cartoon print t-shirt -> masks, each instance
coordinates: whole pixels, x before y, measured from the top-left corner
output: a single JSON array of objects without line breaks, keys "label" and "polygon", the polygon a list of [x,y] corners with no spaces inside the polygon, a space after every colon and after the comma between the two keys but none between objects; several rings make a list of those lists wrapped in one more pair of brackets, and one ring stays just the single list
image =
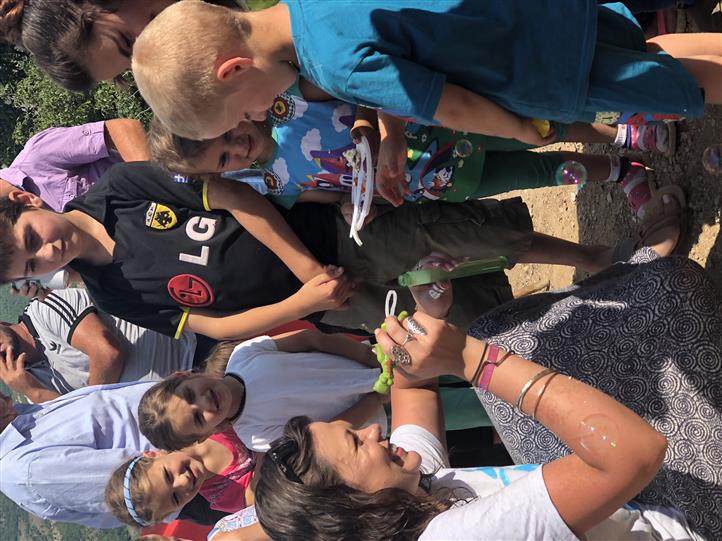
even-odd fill
[{"label": "cartoon print t-shirt", "polygon": [[[258,190],[289,209],[303,191],[317,189],[336,191],[350,191],[352,183],[352,170],[349,154],[355,147],[351,140],[350,131],[354,121],[356,106],[336,100],[321,102],[309,102],[289,91],[276,98],[270,112],[270,119],[274,124],[273,137],[278,147],[273,158],[264,164],[256,182],[249,182]],[[474,134],[464,134],[436,126],[425,126],[409,123],[406,129],[408,152],[406,172],[409,193],[406,201],[417,202],[440,199],[455,202],[467,200],[476,192],[481,179],[485,154],[485,137]],[[225,173],[227,177],[248,181],[247,177],[238,179],[238,173]]]},{"label": "cartoon print t-shirt", "polygon": [[[71,267],[80,273],[98,308],[118,317],[171,336],[180,335],[190,311],[201,309],[224,313],[233,313],[278,302],[295,293],[301,284],[279,258],[246,231],[230,213],[208,209],[206,184],[188,183],[185,176],[174,177],[161,168],[144,162],[115,165],[90,191],[66,205],[66,211],[78,210],[100,222],[115,242],[113,262],[104,266],[94,266],[78,260],[71,262]],[[281,213],[306,247],[324,264],[336,263],[335,207],[329,205],[306,204]]]}]

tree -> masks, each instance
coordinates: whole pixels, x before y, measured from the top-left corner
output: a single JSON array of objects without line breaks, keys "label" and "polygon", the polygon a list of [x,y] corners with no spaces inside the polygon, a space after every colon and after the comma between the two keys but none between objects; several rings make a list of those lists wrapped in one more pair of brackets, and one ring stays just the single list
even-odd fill
[{"label": "tree", "polygon": [[54,126],[71,126],[99,120],[122,117],[137,118],[147,125],[152,114],[135,87],[130,76],[127,81],[127,87],[123,88],[107,83],[101,83],[90,93],[73,93],[60,88],[44,75],[27,54],[11,46],[1,45],[0,50],[0,104],[2,117],[0,121],[0,164],[8,165],[25,143],[35,133]]}]

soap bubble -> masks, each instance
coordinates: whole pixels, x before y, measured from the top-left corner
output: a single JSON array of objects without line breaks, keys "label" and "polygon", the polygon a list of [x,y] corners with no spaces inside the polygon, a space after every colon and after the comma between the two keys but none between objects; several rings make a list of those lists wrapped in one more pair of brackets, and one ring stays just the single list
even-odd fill
[{"label": "soap bubble", "polygon": [[559,166],[555,174],[555,178],[557,185],[584,185],[587,181],[588,176],[586,168],[580,163],[576,161],[567,161]]},{"label": "soap bubble", "polygon": [[472,154],[473,150],[473,146],[471,142],[467,139],[461,139],[456,142],[454,149],[454,154],[459,157],[464,158],[468,157]]},{"label": "soap bubble", "polygon": [[602,414],[594,414],[582,420],[580,424],[580,431],[579,438],[581,446],[591,452],[604,452],[616,448],[618,435],[618,429],[615,423],[608,417]]},{"label": "soap bubble", "polygon": [[705,170],[713,174],[722,174],[722,144],[718,144],[706,148],[702,156],[702,163]]}]

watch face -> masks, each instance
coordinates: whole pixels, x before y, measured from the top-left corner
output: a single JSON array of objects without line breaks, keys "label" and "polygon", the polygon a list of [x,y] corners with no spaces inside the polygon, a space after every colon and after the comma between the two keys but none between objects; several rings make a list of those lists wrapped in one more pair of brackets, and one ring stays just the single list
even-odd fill
[{"label": "watch face", "polygon": [[175,276],[169,280],[167,286],[168,292],[172,299],[179,304],[191,307],[203,307],[212,304],[214,300],[214,295],[212,289],[203,279],[191,274],[183,274]]}]

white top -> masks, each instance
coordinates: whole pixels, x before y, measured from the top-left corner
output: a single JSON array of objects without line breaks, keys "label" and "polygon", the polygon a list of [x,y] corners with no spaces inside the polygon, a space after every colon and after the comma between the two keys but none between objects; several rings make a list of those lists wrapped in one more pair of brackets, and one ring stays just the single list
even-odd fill
[{"label": "white top", "polygon": [[[234,429],[247,447],[260,452],[267,451],[272,441],[281,436],[284,424],[293,416],[304,415],[314,420],[327,421],[352,406],[365,394],[370,393],[379,374],[379,369],[371,369],[347,358],[316,352],[289,353],[279,352],[274,341],[269,336],[261,336],[238,345],[231,355],[226,371],[243,379],[246,389],[246,397],[243,412],[234,424]],[[386,433],[387,422],[384,408],[380,407],[369,423],[381,423],[382,433]]]},{"label": "white top", "polygon": [[44,387],[62,394],[87,386],[89,371],[89,357],[70,344],[77,327],[88,314],[96,313],[118,340],[125,353],[125,363],[118,382],[151,381],[162,379],[176,371],[191,370],[196,346],[195,334],[186,332],[177,340],[105,313],[98,312],[87,290],[80,288],[70,288],[54,291],[43,300],[35,298],[26,308],[23,320],[39,344],[44,350],[45,360],[27,367],[28,371],[39,380]]},{"label": "white top", "polygon": [[[476,498],[467,503],[463,502],[434,518],[419,539],[424,540],[547,540],[561,541],[577,539],[560,516],[550,498],[543,480],[542,469],[539,465],[521,465],[505,467],[487,467],[456,469],[444,468],[448,462],[441,442],[428,431],[416,425],[405,425],[395,429],[390,441],[408,451],[413,449],[422,456],[422,472],[430,473],[436,472],[432,480],[432,490],[442,487],[461,489],[458,494],[462,497]],[[586,533],[588,541],[616,540],[621,541],[676,541],[687,540],[702,541],[702,538],[692,533],[681,513],[673,509],[639,504],[632,502]]]}]

